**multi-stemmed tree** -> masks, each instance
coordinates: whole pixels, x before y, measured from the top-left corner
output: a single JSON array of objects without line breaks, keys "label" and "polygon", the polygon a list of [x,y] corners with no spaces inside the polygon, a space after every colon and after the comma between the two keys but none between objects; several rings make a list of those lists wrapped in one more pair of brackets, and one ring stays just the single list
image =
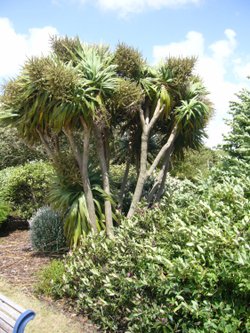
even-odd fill
[{"label": "multi-stemmed tree", "polygon": [[[117,158],[114,142],[124,140],[126,166],[120,189],[120,207],[124,195],[126,181],[128,177],[130,164],[135,164],[137,169],[137,180],[128,214],[128,218],[133,215],[141,198],[146,181],[158,171],[154,185],[148,196],[148,200],[152,202],[162,194],[171,154],[180,152],[187,147],[198,148],[205,134],[204,128],[212,111],[206,97],[207,93],[199,79],[192,73],[196,61],[192,58],[171,58],[155,67],[150,67],[137,51],[120,43],[113,54],[107,47],[96,45],[84,45],[78,39],[56,38],[52,40],[52,54],[48,57],[33,58],[27,61],[18,77],[7,84],[1,99],[1,115],[2,123],[15,127],[23,138],[32,142],[42,142],[49,156],[56,168],[63,165],[65,142],[67,142],[74,159],[74,164],[80,175],[82,188],[86,205],[86,219],[94,232],[98,231],[98,223],[96,206],[89,174],[90,155],[97,151],[102,178],[102,191],[104,206],[106,229],[108,236],[113,237],[112,200],[112,192],[109,172],[110,166]],[[154,141],[154,150],[151,144]]]},{"label": "multi-stemmed tree", "polygon": [[[161,165],[161,169],[155,180],[154,186],[150,192],[148,198],[151,203],[153,199],[159,199],[162,194],[171,156],[175,151],[179,153],[184,149],[189,147],[196,148],[200,146],[205,135],[204,129],[211,114],[211,107],[206,97],[207,93],[199,78],[193,75],[193,71],[195,63],[195,58],[171,58],[154,68],[148,67],[137,51],[122,44],[117,47],[115,58],[118,65],[118,72],[121,76],[140,87],[142,98],[136,110],[133,109],[133,113],[128,114],[133,117],[134,127],[133,131],[130,130],[129,122],[127,113],[125,113],[124,125],[122,129],[130,138],[131,142],[138,142],[138,133],[140,133],[140,138],[137,153],[139,157],[139,169],[136,187],[133,196],[130,208],[127,216],[130,217],[134,214],[136,207],[141,198],[144,185],[148,178],[152,176],[154,171]],[[157,137],[159,146],[157,151],[149,164],[149,140],[153,137]]]}]

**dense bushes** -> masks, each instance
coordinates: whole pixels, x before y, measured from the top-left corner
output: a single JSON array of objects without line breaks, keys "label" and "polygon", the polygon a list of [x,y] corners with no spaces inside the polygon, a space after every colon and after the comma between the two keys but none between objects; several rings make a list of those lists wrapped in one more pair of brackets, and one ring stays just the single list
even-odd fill
[{"label": "dense bushes", "polygon": [[241,179],[224,170],[220,172],[215,171],[206,181],[194,185],[188,182],[175,182],[168,185],[169,193],[156,209],[147,212],[142,208],[140,214],[131,221],[124,222],[117,233],[115,240],[108,240],[103,234],[88,237],[82,241],[82,246],[67,258],[64,290],[66,294],[75,299],[79,310],[85,312],[107,332],[197,332],[201,333],[236,332],[245,333],[250,329],[249,314],[250,289],[249,276],[250,272],[249,247],[250,236],[249,231],[250,205],[248,196],[249,178]]},{"label": "dense bushes", "polygon": [[43,252],[52,252],[64,250],[66,246],[66,243],[63,230],[63,224],[61,216],[57,213],[53,211],[50,207],[42,207],[35,214],[30,221],[31,233],[31,240],[32,246],[35,250]]},{"label": "dense bushes", "polygon": [[177,155],[173,159],[172,166],[171,175],[180,179],[184,179],[187,178],[194,181],[198,178],[206,178],[209,174],[211,168],[217,164],[218,164],[222,157],[226,155],[222,150],[214,150],[204,147],[197,151],[191,149],[185,150],[181,160]]},{"label": "dense bushes", "polygon": [[13,166],[22,165],[31,161],[38,160],[45,160],[46,158],[42,146],[36,146],[36,148],[32,147],[26,145],[23,140],[19,137],[17,132],[15,128],[0,128],[0,143],[1,141],[0,150],[0,170]]},{"label": "dense bushes", "polygon": [[30,218],[35,211],[46,203],[47,198],[50,185],[53,174],[53,168],[48,163],[42,162],[36,162],[34,163],[29,163],[22,166],[7,168],[0,171],[0,200],[1,198],[10,204],[13,213],[23,218]]}]

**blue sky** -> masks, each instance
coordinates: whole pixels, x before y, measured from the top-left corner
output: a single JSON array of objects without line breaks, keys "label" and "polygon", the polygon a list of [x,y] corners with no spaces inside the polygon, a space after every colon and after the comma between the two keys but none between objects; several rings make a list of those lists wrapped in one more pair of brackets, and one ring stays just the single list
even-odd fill
[{"label": "blue sky", "polygon": [[228,130],[223,120],[228,114],[228,101],[236,98],[233,95],[243,87],[250,88],[249,82],[246,78],[250,73],[250,45],[249,41],[250,23],[250,0],[41,0],[0,0],[0,41],[1,45],[0,60],[0,83],[17,74],[20,67],[26,58],[32,55],[47,54],[49,50],[49,36],[55,34],[73,36],[78,35],[83,42],[100,42],[108,44],[114,47],[119,41],[124,42],[139,49],[146,58],[152,64],[169,55],[194,55],[198,57],[196,70],[201,76],[208,89],[211,93],[210,98],[214,104],[215,110],[215,115],[208,128],[209,139],[207,145],[214,146],[222,141],[222,134]]}]

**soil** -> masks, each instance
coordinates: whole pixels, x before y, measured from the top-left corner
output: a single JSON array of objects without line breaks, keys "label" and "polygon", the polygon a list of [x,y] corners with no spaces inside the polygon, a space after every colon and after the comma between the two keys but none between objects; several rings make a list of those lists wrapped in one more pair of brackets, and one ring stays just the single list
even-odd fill
[{"label": "soil", "polygon": [[[29,296],[34,295],[34,286],[37,282],[38,278],[38,272],[54,258],[59,256],[48,256],[44,254],[40,254],[33,251],[31,246],[29,234],[29,227],[27,222],[23,220],[15,218],[10,218],[2,227],[0,231],[0,279],[1,277],[11,286],[12,285]],[[63,301],[57,301],[55,302],[49,299],[42,298],[43,301],[54,305],[58,310],[58,308],[67,316],[77,318],[81,323],[83,328],[82,332],[89,333],[99,332],[94,325],[89,322],[87,318],[77,315],[74,312],[72,308],[66,307],[66,303]]]}]

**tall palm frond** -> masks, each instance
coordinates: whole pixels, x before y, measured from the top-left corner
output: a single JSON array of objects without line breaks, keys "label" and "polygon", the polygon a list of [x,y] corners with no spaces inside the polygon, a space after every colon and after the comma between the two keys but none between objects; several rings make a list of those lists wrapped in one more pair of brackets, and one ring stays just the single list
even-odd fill
[{"label": "tall palm frond", "polygon": [[[49,196],[49,200],[53,207],[63,214],[64,220],[64,229],[66,238],[70,246],[73,247],[79,243],[80,237],[87,235],[91,230],[89,215],[84,192],[81,184],[77,183],[73,184],[68,182],[64,177],[57,175],[52,184]],[[95,170],[90,170],[90,176],[93,187],[93,192],[95,199],[96,214],[98,218],[96,221],[97,229],[101,230],[105,229],[103,211],[103,197],[98,189],[100,188],[100,178]]]}]

